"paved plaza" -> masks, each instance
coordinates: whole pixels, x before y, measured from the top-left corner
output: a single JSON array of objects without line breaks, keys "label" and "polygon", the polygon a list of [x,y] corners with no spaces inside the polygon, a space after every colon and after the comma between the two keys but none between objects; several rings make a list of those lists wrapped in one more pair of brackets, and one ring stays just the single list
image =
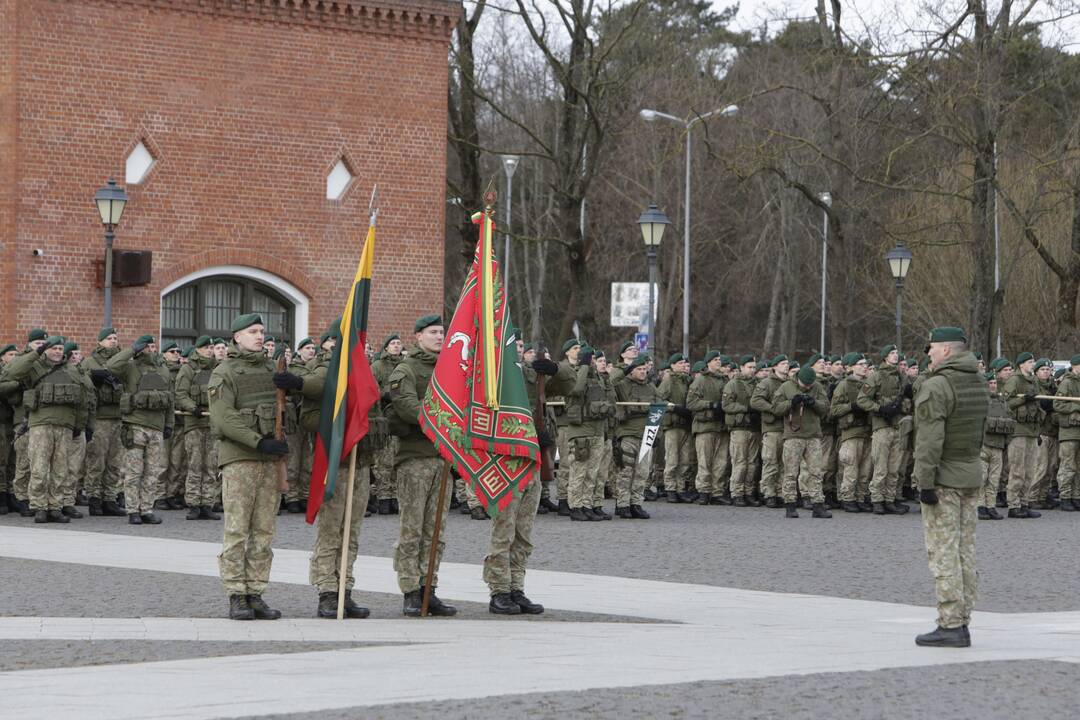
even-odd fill
[{"label": "paved plaza", "polygon": [[297,515],[280,516],[272,578],[265,597],[286,616],[278,622],[230,622],[217,573],[221,523],[185,520],[180,512],[165,512],[165,523],[153,528],[128,526],[122,519],[94,518],[41,528],[11,514],[0,519],[0,686],[11,717],[147,718],[289,717],[293,718],[700,717],[777,718],[1017,718],[1073,715],[1080,700],[1080,585],[1073,560],[1078,527],[1075,516],[1048,511],[1041,520],[981,522],[978,527],[982,599],[972,625],[974,647],[963,650],[917,648],[912,636],[932,628],[935,615],[918,514],[882,517],[838,514],[833,520],[785,520],[781,511],[650,504],[654,520],[575,523],[554,516],[538,517],[526,592],[548,609],[541,617],[496,618],[488,613],[480,569],[491,523],[451,513],[439,595],[459,605],[456,619],[404,619],[390,558],[398,518],[381,516],[365,519],[354,597],[373,609],[369,620],[340,622],[315,619],[316,592],[306,583],[313,530]]}]

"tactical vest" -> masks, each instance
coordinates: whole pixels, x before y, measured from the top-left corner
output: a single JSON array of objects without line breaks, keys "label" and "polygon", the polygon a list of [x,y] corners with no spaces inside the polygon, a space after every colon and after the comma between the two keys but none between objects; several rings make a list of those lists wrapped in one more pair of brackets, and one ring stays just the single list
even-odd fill
[{"label": "tactical vest", "polygon": [[208,385],[213,369],[210,367],[206,367],[193,375],[189,391],[189,395],[194,403],[204,410],[208,409],[209,405]]},{"label": "tactical vest", "polygon": [[121,411],[125,415],[137,410],[156,411],[163,411],[169,408],[171,401],[171,388],[169,380],[160,375],[156,366],[151,364],[136,362],[135,366],[140,375],[134,393],[124,393],[120,399]]},{"label": "tactical vest", "polygon": [[945,426],[945,436],[942,448],[942,461],[952,461],[971,462],[979,459],[989,401],[988,391],[985,383],[976,373],[943,372],[942,376],[947,380],[953,392],[955,400],[953,412],[946,417]]},{"label": "tactical vest", "polygon": [[987,415],[985,432],[989,434],[1007,436],[1012,434],[1016,424],[1014,419],[1009,415],[1006,403],[998,397],[991,397],[989,401],[989,410]]},{"label": "tactical vest", "polygon": [[[1045,414],[1039,405],[1038,401],[1032,400],[1012,409],[1013,415],[1016,421],[1023,424],[1041,424]],[[1017,372],[1016,395],[1022,395],[1030,393],[1038,393],[1039,389],[1035,381]]]},{"label": "tactical vest", "polygon": [[[408,356],[395,368],[395,372],[402,367],[413,376],[417,397],[421,406],[424,403],[428,388],[435,366],[422,361],[416,356]],[[388,427],[390,434],[403,438],[418,435],[422,436],[423,432],[418,425],[413,425],[405,422],[398,417],[396,411],[389,411],[388,416]]]},{"label": "tactical vest", "polygon": [[726,394],[729,387],[735,388],[732,393],[735,397],[734,402],[747,407],[747,411],[735,413],[725,411],[725,424],[732,429],[749,430],[754,426],[753,417],[749,409],[750,398],[753,392],[753,385],[739,374],[726,384],[724,389]]},{"label": "tactical vest", "polygon": [[268,362],[261,366],[254,366],[242,361],[232,363],[228,369],[233,378],[235,389],[235,405],[245,425],[263,436],[274,433],[276,422],[276,389],[272,380],[272,369]]},{"label": "tactical vest", "polygon": [[612,407],[608,399],[607,392],[601,380],[590,370],[583,397],[571,396],[566,397],[565,416],[569,423],[575,425],[582,425],[586,421],[606,419],[610,415]]},{"label": "tactical vest", "polygon": [[53,406],[62,406],[76,408],[82,406],[85,402],[82,386],[69,375],[63,363],[54,367],[49,373],[45,375],[35,387],[26,393],[26,405],[32,410]]},{"label": "tactical vest", "polygon": [[629,420],[635,418],[648,416],[649,404],[656,401],[655,390],[648,382],[640,383],[630,379],[625,379],[622,391],[626,394],[626,401],[642,404],[619,406],[619,413],[622,420]]},{"label": "tactical vest", "polygon": [[861,385],[864,381],[856,379],[852,376],[846,379],[839,384],[833,394],[834,399],[837,392],[841,392],[841,399],[849,403],[851,407],[851,411],[836,420],[837,427],[842,431],[858,427],[867,427],[871,425],[869,417],[866,412],[862,411],[855,403]]}]

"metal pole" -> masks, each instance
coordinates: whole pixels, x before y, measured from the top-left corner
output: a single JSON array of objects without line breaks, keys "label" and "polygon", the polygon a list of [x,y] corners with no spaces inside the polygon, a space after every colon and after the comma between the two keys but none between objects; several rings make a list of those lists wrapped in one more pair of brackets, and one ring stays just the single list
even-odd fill
[{"label": "metal pole", "polygon": [[827,286],[827,248],[828,226],[828,213],[823,211],[824,220],[823,225],[822,256],[821,304],[820,323],[820,337],[819,352],[824,354],[826,350],[825,344],[826,322]]},{"label": "metal pole", "polygon": [[657,252],[654,246],[650,246],[647,252],[649,275],[649,297],[648,320],[648,341],[647,350],[651,357],[654,350],[655,325],[654,318],[654,296]]},{"label": "metal pole", "polygon": [[[997,193],[995,184],[993,191],[994,235],[994,264],[995,314],[997,318],[996,351],[996,357],[1001,357],[1002,335],[1002,319],[998,310],[997,295],[1000,289],[1000,267],[999,256],[1000,252],[999,219],[997,211]],[[993,145],[993,169],[996,182],[997,163],[996,139]]]},{"label": "metal pole", "polygon": [[691,215],[690,196],[691,160],[691,136],[692,122],[686,124],[686,153],[684,211],[684,239],[683,316],[683,337],[682,350],[684,357],[690,357],[689,341],[690,337],[690,257],[690,227]]},{"label": "metal pole", "polygon": [[504,230],[504,248],[502,274],[504,283],[509,284],[510,233],[511,221],[512,187],[512,175],[507,174],[507,196],[505,206],[505,218],[506,226]]},{"label": "metal pole", "polygon": [[896,345],[898,352],[900,352],[902,336],[901,335],[902,307],[902,293],[903,283],[899,279],[896,284],[896,310],[895,315]]},{"label": "metal pole", "polygon": [[114,235],[112,226],[106,226],[105,238],[106,250],[105,260],[104,291],[104,327],[112,327],[112,291],[113,259],[113,247]]}]

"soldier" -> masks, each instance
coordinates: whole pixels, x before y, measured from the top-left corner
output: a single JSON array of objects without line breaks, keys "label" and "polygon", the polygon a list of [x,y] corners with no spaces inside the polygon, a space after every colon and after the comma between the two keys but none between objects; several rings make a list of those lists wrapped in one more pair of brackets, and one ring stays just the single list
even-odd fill
[{"label": "soldier", "polygon": [[268,334],[264,336],[263,349],[264,352],[268,358],[275,359],[276,346],[276,339],[271,335]]},{"label": "soldier", "polygon": [[788,518],[797,518],[797,493],[810,498],[813,518],[832,518],[831,514],[825,506],[821,482],[822,472],[821,443],[821,420],[829,411],[829,402],[823,386],[817,382],[816,374],[811,366],[801,367],[795,378],[782,384],[773,395],[773,414],[784,419],[783,480],[782,491]]},{"label": "soldier", "polygon": [[[766,499],[766,505],[772,507],[780,507],[779,497],[781,493],[780,480],[784,431],[783,418],[773,413],[773,398],[775,393],[788,378],[790,364],[786,355],[778,355],[768,362],[768,367],[771,371],[767,377],[757,383],[751,399],[751,409],[759,413],[761,422],[761,462],[762,466],[761,485],[761,493]],[[774,497],[771,506],[768,501]]]},{"label": "soldier", "polygon": [[[717,351],[709,351],[705,357],[706,368],[688,387],[685,402],[686,412],[692,414],[692,429],[697,461],[695,488],[698,494],[697,501],[700,505],[719,505],[734,504],[742,506],[747,505],[745,496],[732,490],[731,499],[724,498],[728,479],[727,472],[729,448],[729,434],[722,405],[724,390],[727,380],[722,370],[723,358]],[[673,412],[680,413],[678,405]]]},{"label": "soldier", "polygon": [[[570,451],[566,441],[565,427],[567,422],[565,418],[565,406],[555,406],[555,413],[557,424],[556,442],[559,459],[558,467],[556,471],[557,513],[561,516],[570,516],[570,507],[568,501],[568,487],[571,468]],[[565,358],[560,364],[565,366],[571,370],[576,367],[581,346],[581,342],[574,337],[565,341],[561,347]],[[555,401],[562,399],[554,395],[550,400]]]},{"label": "soldier", "polygon": [[[13,410],[6,397],[8,393],[3,390],[4,381],[3,374],[3,367],[17,355],[18,349],[15,344],[8,344],[0,349],[0,516],[8,513],[9,509],[15,509],[11,482],[13,473],[9,473],[9,465],[11,458],[13,438]],[[19,384],[12,381],[10,385],[10,391],[18,392]]]},{"label": "soldier", "polygon": [[[178,510],[184,507],[184,489],[187,471],[182,432],[184,421],[182,415],[174,418],[174,432],[164,443],[163,467],[159,480],[159,487],[154,504],[154,509],[167,510]],[[174,390],[177,376],[181,367],[180,350],[175,342],[168,342],[162,348],[160,357],[170,379],[170,391]]]},{"label": "soldier", "polygon": [[[724,386],[721,404],[729,434],[729,451],[731,463],[730,490],[734,505],[761,505],[753,495],[754,465],[759,450],[760,436],[755,430],[754,413],[749,404],[754,390],[756,361],[753,355],[747,354],[739,358],[739,372]],[[772,496],[766,503],[769,507],[776,507],[780,500]]]},{"label": "soldier", "polygon": [[639,356],[639,351],[636,345],[633,341],[626,341],[619,346],[619,360],[613,365],[609,363],[609,379],[613,385],[624,377],[630,364]]},{"label": "soldier", "polygon": [[223,547],[218,557],[220,577],[229,600],[229,618],[234,620],[279,619],[281,612],[266,605],[262,595],[268,583],[273,555],[271,547],[276,528],[276,518],[280,500],[275,463],[289,452],[287,442],[275,439],[276,391],[273,381],[274,365],[263,351],[264,325],[258,313],[237,316],[231,325],[232,339],[226,359],[213,369],[207,388],[212,432],[219,438],[218,463],[222,472],[222,493],[225,515]]},{"label": "soldier", "polygon": [[871,425],[869,415],[856,404],[856,400],[865,380],[868,370],[868,362],[863,354],[852,352],[844,356],[841,364],[847,367],[850,374],[844,381],[836,386],[830,402],[830,414],[841,434],[838,458],[840,473],[839,499],[843,510],[850,513],[871,512],[873,507],[864,499],[868,498],[871,469],[870,455],[871,435]]},{"label": "soldier", "polygon": [[618,401],[633,404],[617,408],[618,425],[615,432],[622,463],[618,473],[616,488],[616,514],[621,518],[649,519],[650,515],[642,508],[645,487],[648,481],[649,464],[637,461],[650,405],[658,400],[656,389],[647,379],[646,359],[639,355],[627,367],[625,376],[613,383]]},{"label": "soldier", "polygon": [[[394,459],[396,453],[397,437],[390,436],[389,442],[376,453],[373,467],[375,479],[374,491],[378,502],[378,514],[383,515],[399,514],[398,502],[395,496],[395,479],[393,475]],[[388,397],[388,381],[393,369],[403,360],[403,344],[398,334],[394,333],[388,336],[384,342],[380,356],[372,366],[372,372],[384,397]]]},{"label": "soldier", "polygon": [[[400,589],[403,594],[403,613],[407,616],[420,616],[424,591],[423,582],[431,548],[441,486],[440,479],[443,464],[434,445],[421,430],[419,422],[421,404],[425,396],[443,343],[444,327],[439,315],[427,315],[418,319],[414,326],[416,349],[392,370],[390,378],[390,403],[388,409],[390,431],[399,437],[399,447],[396,459],[397,495],[400,506],[400,525],[398,541],[395,545],[394,564]],[[445,545],[445,532],[436,545],[435,568],[429,602],[429,613],[438,616],[456,615],[456,608],[441,601],[435,594],[438,581],[437,573]],[[445,498],[439,523],[444,523],[449,501]]]},{"label": "soldier", "polygon": [[130,524],[158,524],[162,521],[152,511],[165,459],[165,440],[172,437],[174,425],[174,410],[171,375],[155,355],[154,338],[149,334],[138,338],[129,349],[120,351],[108,361],[107,368],[122,382],[124,391],[120,404],[122,424],[121,441],[125,449],[123,461],[123,476],[125,503]]},{"label": "soldier", "polygon": [[[1030,496],[1030,505],[1046,510],[1054,507],[1049,494],[1052,482],[1056,476],[1058,467],[1058,440],[1059,430],[1058,419],[1053,407],[1053,399],[1042,398],[1038,401],[1044,417],[1039,429],[1040,433],[1037,446],[1037,456],[1033,487]],[[1036,362],[1035,369],[1036,382],[1039,395],[1052,396],[1057,392],[1056,383],[1053,376],[1054,369],[1051,361],[1047,358],[1041,358]]]},{"label": "soldier", "polygon": [[668,502],[673,503],[687,502],[689,498],[684,492],[683,484],[690,469],[690,446],[696,441],[691,432],[693,421],[693,414],[687,406],[687,396],[691,383],[689,375],[690,363],[681,353],[674,353],[668,360],[669,371],[660,384],[658,391],[658,397],[674,406],[664,417],[664,425],[665,463],[663,484]]},{"label": "soldier", "polygon": [[1038,388],[1033,372],[1035,360],[1031,353],[1024,352],[1017,356],[1015,364],[1019,372],[1011,376],[1005,384],[1002,394],[1016,423],[1008,448],[1008,459],[1010,471],[1007,488],[1008,518],[1038,518],[1042,514],[1030,507],[1037,460],[1038,438],[1044,412],[1037,398]]},{"label": "soldier", "polygon": [[220,516],[213,512],[212,507],[221,491],[218,475],[217,449],[211,435],[210,427],[208,387],[213,370],[217,364],[213,354],[212,339],[204,334],[195,341],[193,354],[186,365],[178,373],[175,386],[175,405],[178,411],[188,414],[180,430],[182,447],[187,458],[187,469],[184,498],[189,509],[186,518],[190,520],[206,519],[219,520]]},{"label": "soldier", "polygon": [[[837,453],[838,449],[836,425],[828,411],[821,421],[822,434],[820,446],[822,462],[822,484],[826,505],[831,509],[839,507],[836,477],[838,465]],[[830,400],[838,382],[831,373],[832,363],[826,356],[815,354],[808,359],[806,365],[814,369],[817,377],[817,382],[825,392],[826,398]]]},{"label": "soldier", "polygon": [[909,397],[913,392],[900,375],[898,367],[899,354],[895,345],[887,345],[881,349],[880,355],[882,362],[875,373],[864,382],[856,401],[860,409],[871,415],[872,427],[871,458],[873,469],[870,490],[874,514],[905,514],[909,509],[907,505],[894,503],[897,492],[900,460],[899,421],[903,413],[902,404],[906,393]]},{"label": "soldier", "polygon": [[76,342],[68,341],[63,345],[65,361],[68,365],[68,372],[83,388],[83,398],[76,406],[76,418],[68,461],[68,471],[64,488],[62,513],[71,518],[82,518],[83,514],[76,509],[76,498],[79,487],[85,476],[85,464],[87,444],[93,437],[96,427],[96,407],[97,395],[89,375],[82,366],[83,356]]},{"label": "soldier", "polygon": [[123,388],[121,383],[106,367],[109,360],[120,352],[118,336],[114,328],[106,326],[98,332],[98,345],[83,362],[97,391],[97,405],[93,438],[88,440],[86,454],[86,488],[90,516],[126,516],[126,511],[115,502],[122,489],[122,461],[124,450],[120,437],[121,424],[120,403]]},{"label": "soldier", "polygon": [[[291,513],[306,512],[307,507],[314,448],[314,429],[310,430],[301,427],[302,400],[294,399],[286,410],[287,427],[291,428],[286,439],[290,449],[287,463],[289,480],[289,489],[285,495],[285,510]],[[318,352],[314,339],[307,337],[300,341],[295,354],[290,353],[287,345],[282,346],[290,357],[287,365],[292,373],[306,380],[311,371],[312,362]],[[315,399],[317,404],[321,402],[321,396]],[[329,357],[324,365],[328,368]]]},{"label": "soldier", "polygon": [[986,375],[989,397],[989,405],[980,456],[983,478],[981,499],[982,503],[977,509],[979,519],[1003,519],[995,506],[995,500],[1002,474],[1005,450],[1016,423],[1010,415],[1007,405],[998,392],[998,384],[993,372]]},{"label": "soldier", "polygon": [[594,511],[598,508],[602,509],[604,499],[615,497],[616,474],[615,455],[617,421],[615,412],[617,397],[609,375],[611,367],[602,351],[594,350],[594,363],[597,374],[603,385],[610,408],[604,436],[604,444],[601,452],[600,473],[594,486],[593,505]]},{"label": "soldier", "polygon": [[565,440],[570,453],[570,475],[568,487],[568,502],[570,509],[570,519],[574,521],[597,521],[611,518],[601,508],[597,512],[593,507],[595,490],[594,485],[602,480],[600,470],[605,431],[612,408],[603,383],[599,377],[593,364],[593,349],[587,345],[581,347],[577,357],[577,366],[573,368],[574,382],[565,392]]},{"label": "soldier", "polygon": [[[24,401],[24,392],[29,389],[26,383],[11,378],[9,373],[5,373],[4,391],[13,412],[13,451],[15,459],[12,480],[12,492],[15,500],[14,507],[24,517],[34,517],[35,513],[31,508],[29,502],[29,485],[31,472],[29,450],[29,440],[28,409]],[[12,359],[11,363],[26,354],[37,351],[45,342],[48,336],[44,329],[34,328],[29,332],[27,344],[19,355]]]},{"label": "soldier", "polygon": [[[1066,512],[1080,510],[1080,479],[1077,474],[1080,469],[1080,401],[1057,399],[1053,401],[1053,407],[1059,418],[1059,465],[1057,479],[1059,491],[1060,509]],[[1080,353],[1070,358],[1070,368],[1063,376],[1058,386],[1057,393],[1058,397],[1080,397]]]},{"label": "soldier", "polygon": [[967,351],[967,341],[960,328],[935,328],[930,334],[928,351],[933,365],[916,398],[915,479],[918,486],[930,571],[935,580],[939,618],[934,631],[916,637],[916,645],[938,647],[969,647],[971,642],[968,628],[977,594],[977,574],[975,562],[975,527],[983,474],[979,458],[988,406],[988,392],[973,355]]}]

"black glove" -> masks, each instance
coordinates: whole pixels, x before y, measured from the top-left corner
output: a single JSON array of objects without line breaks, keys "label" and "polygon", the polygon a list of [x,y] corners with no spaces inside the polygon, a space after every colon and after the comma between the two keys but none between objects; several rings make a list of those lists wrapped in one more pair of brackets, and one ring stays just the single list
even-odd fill
[{"label": "black glove", "polygon": [[1025,393],[1023,396],[1024,400],[1028,402],[1034,401],[1036,397],[1036,393]]},{"label": "black glove", "polygon": [[538,445],[542,448],[547,448],[554,447],[555,443],[552,438],[551,434],[545,429],[545,430],[538,432]]},{"label": "black glove", "polygon": [[173,427],[166,426],[163,431],[163,439],[167,440],[171,438],[173,434]]},{"label": "black glove", "polygon": [[[679,417],[685,420],[692,420],[692,413],[685,405],[676,405],[672,411]],[[714,402],[710,404],[710,408],[714,413],[720,409],[720,403]]]},{"label": "black glove", "polygon": [[380,401],[384,404],[389,404],[391,401],[391,396],[389,391],[385,391],[380,396]]},{"label": "black glove", "polygon": [[1038,401],[1040,406],[1045,412],[1049,413],[1053,411],[1053,401],[1048,399],[1042,399]]},{"label": "black glove", "polygon": [[285,371],[275,373],[272,377],[272,381],[276,388],[286,390],[292,390],[297,391],[302,390],[304,382],[302,378],[289,372]]},{"label": "black glove", "polygon": [[197,407],[191,412],[192,416],[196,418],[202,418],[205,414],[201,408]]},{"label": "black glove", "polygon": [[82,431],[83,430],[76,429],[72,431],[72,438],[74,439],[78,439]]},{"label": "black glove", "polygon": [[816,401],[814,397],[810,395],[805,395],[806,394],[802,395],[802,404],[806,407],[813,407],[816,405]]},{"label": "black glove", "polygon": [[46,344],[43,343],[42,345],[38,347],[35,351],[38,356],[39,354],[39,356],[43,354],[47,348]]},{"label": "black glove", "polygon": [[263,437],[259,442],[256,449],[263,454],[278,456],[283,456],[289,454],[289,449],[286,442],[277,440],[272,437]]},{"label": "black glove", "polygon": [[934,505],[938,504],[938,498],[935,489],[921,489],[919,495],[920,503],[930,505]]},{"label": "black glove", "polygon": [[913,394],[914,392],[912,384],[906,384],[903,389],[902,394],[904,398],[913,399]]},{"label": "black glove", "polygon": [[578,359],[578,366],[586,366],[590,365],[593,358],[593,352],[589,351],[583,351],[579,352]]},{"label": "black glove", "polygon": [[890,403],[884,404],[879,407],[878,413],[882,418],[890,419],[898,413],[898,407],[894,401]]},{"label": "black glove", "polygon": [[793,411],[802,405],[806,396],[801,394],[795,394],[791,399],[790,404]]},{"label": "black glove", "polygon": [[113,375],[109,370],[100,368],[91,370],[89,374],[94,385],[98,386],[104,383],[112,384],[113,380]]},{"label": "black glove", "polygon": [[94,432],[92,428],[86,428],[85,433],[86,443],[90,443],[92,440]]},{"label": "black glove", "polygon": [[136,342],[132,347],[133,355],[137,355],[144,351],[148,346],[148,344],[144,342]]},{"label": "black glove", "polygon": [[532,368],[538,373],[549,376],[555,376],[558,371],[558,364],[553,361],[546,358],[538,358],[532,362]]}]

